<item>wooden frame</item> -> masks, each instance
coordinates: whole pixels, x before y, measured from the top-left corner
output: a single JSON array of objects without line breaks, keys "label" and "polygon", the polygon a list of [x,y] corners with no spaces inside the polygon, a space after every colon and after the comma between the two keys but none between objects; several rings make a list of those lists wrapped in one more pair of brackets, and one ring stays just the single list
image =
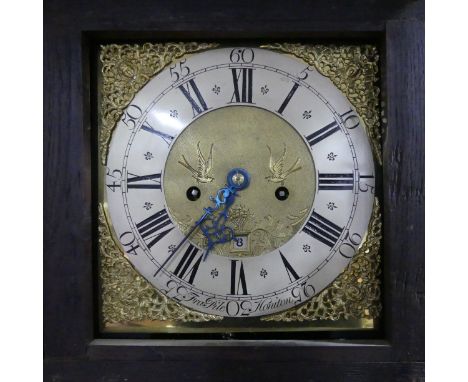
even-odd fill
[{"label": "wooden frame", "polygon": [[[48,0],[45,5],[44,84],[44,264],[45,380],[75,381],[114,380],[143,381],[155,376],[163,380],[213,379],[234,380],[243,376],[249,379],[299,379],[360,381],[369,380],[422,380],[424,372],[424,45],[424,3],[420,1],[383,1],[377,5],[371,0],[339,2],[332,8],[329,1],[309,2],[289,1],[287,7],[280,1],[263,1],[229,4],[221,2],[160,1],[120,2],[101,1],[97,3],[89,0],[71,4],[66,1]],[[100,42],[191,40],[219,40],[248,39],[314,41],[371,41],[379,45],[382,56],[382,96],[387,122],[383,143],[383,157],[384,277],[383,294],[385,327],[381,339],[355,340],[179,340],[97,339],[93,245],[93,199],[92,146],[93,130],[89,55]]]}]

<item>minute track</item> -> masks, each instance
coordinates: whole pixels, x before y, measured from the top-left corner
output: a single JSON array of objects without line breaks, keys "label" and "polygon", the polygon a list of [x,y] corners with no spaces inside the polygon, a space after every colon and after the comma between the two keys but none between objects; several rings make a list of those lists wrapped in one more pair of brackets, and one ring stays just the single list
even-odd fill
[{"label": "minute track", "polygon": [[[309,110],[308,106],[305,107],[294,105],[295,102],[302,102],[303,97],[310,97],[305,95],[304,88],[315,95],[331,113],[331,119],[338,120],[337,127],[342,123],[339,119],[340,113],[333,109],[333,100],[327,100],[323,97],[320,89],[315,89],[305,81],[298,80],[298,76],[281,69],[281,66],[269,65],[264,63],[238,64],[225,64],[217,62],[213,65],[207,65],[200,69],[188,59],[192,72],[181,81],[176,82],[165,88],[160,92],[158,96],[148,103],[139,103],[139,100],[134,101],[144,109],[144,105],[148,105],[145,110],[145,117],[151,113],[151,110],[156,110],[157,115],[162,115],[167,112],[168,108],[179,110],[179,118],[173,118],[174,126],[186,126],[186,119],[192,116],[183,114],[191,112],[190,107],[188,102],[183,108],[171,101],[172,98],[168,98],[168,102],[164,96],[172,97],[172,91],[183,83],[190,83],[190,80],[195,80],[200,92],[211,109],[207,110],[203,107],[199,106],[201,112],[196,115],[194,119],[198,119],[203,115],[215,110],[220,107],[228,106],[229,101],[231,101],[232,91],[232,75],[234,67],[236,74],[254,72],[256,80],[261,74],[261,70],[270,73],[268,77],[262,78],[278,78],[278,81],[269,80],[265,82],[253,82],[251,97],[257,104],[257,107],[264,108],[264,104],[271,98],[277,105],[266,109],[278,112],[283,101],[279,97],[278,87],[280,83],[283,89],[282,94],[291,90],[291,88],[296,87],[296,91],[289,100],[289,104],[280,111],[283,113],[288,121],[294,118],[294,114],[298,108]],[[287,306],[294,306],[300,302],[291,297],[283,299],[283,296],[291,296],[292,291],[296,288],[301,288],[299,281],[306,279],[308,291],[315,290],[319,291],[322,287],[320,286],[312,285],[314,277],[309,282],[309,276],[314,275],[322,269],[327,268],[327,264],[333,262],[335,249],[331,248],[327,254],[317,253],[320,259],[327,259],[320,262],[319,267],[314,268],[302,265],[297,265],[295,256],[298,256],[293,250],[281,249],[282,253],[288,260],[288,264],[293,267],[294,273],[289,273],[285,271],[283,277],[290,282],[292,276],[292,280],[299,280],[288,285],[275,285],[274,290],[268,289],[272,287],[268,285],[270,278],[274,281],[276,276],[267,265],[268,275],[264,282],[265,291],[253,283],[252,278],[264,280],[258,276],[258,272],[262,269],[259,265],[253,265],[258,259],[243,259],[242,263],[244,276],[240,277],[240,263],[237,263],[236,270],[236,277],[239,282],[244,280],[245,288],[240,282],[236,291],[241,295],[233,296],[227,296],[222,294],[209,292],[217,290],[211,287],[228,275],[225,266],[221,266],[220,263],[216,263],[219,271],[221,271],[219,278],[214,279],[208,278],[210,269],[197,268],[196,275],[191,273],[188,268],[193,269],[191,265],[196,265],[197,262],[195,258],[190,261],[190,265],[186,269],[186,263],[182,261],[180,256],[174,260],[173,265],[169,264],[168,268],[173,270],[173,276],[168,270],[163,270],[160,275],[156,278],[158,283],[162,283],[163,281],[176,280],[179,286],[184,286],[187,290],[207,298],[214,298],[225,301],[251,301],[256,304],[264,301],[262,307],[255,310],[254,304],[250,307],[254,310],[248,313],[239,305],[230,305],[229,309],[229,313],[237,315],[237,308],[239,308],[238,315],[245,314],[249,315],[268,314],[276,310],[281,309]],[[143,231],[143,235],[145,234],[142,216],[143,216],[141,197],[134,195],[146,193],[144,196],[154,204],[153,211],[160,211],[163,206],[164,202],[152,200],[155,194],[150,194],[151,191],[160,191],[163,187],[162,183],[158,189],[157,184],[151,184],[152,181],[157,181],[157,175],[160,167],[156,167],[151,170],[145,165],[150,165],[152,161],[147,162],[143,161],[144,169],[135,172],[129,176],[132,181],[127,182],[130,190],[130,194],[122,191],[123,205],[131,222],[134,216],[141,216],[135,220],[138,222],[138,228],[132,223],[135,228]],[[316,185],[317,189],[329,195],[339,189],[341,194],[344,190],[352,190],[354,178],[348,175],[360,169],[357,163],[358,157],[354,151],[354,146],[347,130],[342,126],[341,131],[337,131],[332,134],[341,137],[346,136],[350,143],[351,156],[348,151],[337,151],[340,155],[339,160],[354,160],[355,166],[348,166],[354,170],[351,171],[339,166],[332,169],[338,162],[329,164],[330,168],[326,167],[322,170],[316,173],[317,181]],[[338,208],[334,213],[335,215],[327,215],[322,209],[315,208],[314,213],[319,215],[331,222],[341,229],[345,230],[352,226],[355,214],[355,210],[359,207],[358,196],[350,193],[348,201],[338,203]],[[134,158],[132,145],[135,140],[135,147],[145,140],[150,144],[157,144],[158,149],[151,150],[157,158],[164,158],[167,152],[158,142],[164,142],[156,140],[146,133],[145,137],[138,140],[131,138],[128,141],[130,145],[127,148],[128,155],[120,156],[124,161],[124,168],[127,168],[127,161],[132,164],[131,169],[140,168]],[[167,246],[177,240],[179,233],[173,230],[158,242],[148,248],[142,247],[141,250],[147,252],[149,258],[154,260],[155,264],[159,264],[158,260],[164,257],[167,252]],[[203,297],[201,302],[194,302],[193,308],[201,311],[212,312],[208,309],[213,309],[212,314],[225,314],[214,307],[211,307],[210,303],[205,301]],[[237,98],[235,93],[233,100],[248,103],[250,94],[241,92],[243,79],[240,75],[238,79],[239,93]],[[174,129],[169,129],[163,124],[153,124],[160,132],[174,137],[174,142],[177,138],[179,133]],[[231,88],[227,87],[218,77],[212,77],[219,79],[209,81],[211,73],[223,71],[226,71],[225,81],[230,81]],[[263,86],[267,84],[269,88],[269,92],[267,96],[263,97],[259,94],[260,84]],[[129,135],[136,136],[139,130],[143,129],[141,121],[137,121],[135,128]],[[221,91],[219,95],[215,96],[211,89],[215,83],[221,87]],[[279,147],[273,149],[273,157],[279,158],[282,149],[280,145]],[[349,217],[345,219],[339,218],[340,219],[333,218],[337,213],[342,215],[345,210]],[[289,155],[289,153],[292,149],[288,147],[288,154],[286,158],[287,166],[290,166],[290,161],[296,160]],[[305,142],[305,137],[314,132],[302,130],[301,135]],[[340,246],[341,236],[334,243],[336,249]],[[202,143],[203,150],[210,147],[210,142]],[[255,61],[257,61],[257,56],[261,58],[261,54],[255,50]],[[331,235],[334,240],[336,235],[325,230],[324,233]],[[364,167],[364,174],[370,173],[369,167]],[[312,107],[312,113],[313,117],[317,114],[317,110]],[[215,161],[221,157],[215,152]],[[310,129],[317,129],[316,125],[310,125]],[[373,186],[373,179],[370,179],[368,183]],[[140,212],[136,215],[135,208],[139,208]],[[291,242],[297,243],[298,238],[294,238]],[[283,83],[279,82],[280,76],[283,76]],[[183,277],[177,280],[176,275],[179,274]],[[253,295],[244,295],[244,290]],[[300,77],[301,70],[297,69],[297,73]],[[257,95],[262,102],[257,103]],[[300,123],[312,122],[315,120],[311,119],[310,121],[305,121]],[[313,153],[318,152],[318,148],[314,148]],[[289,199],[295,195],[293,190]],[[123,168],[116,166],[112,166],[112,168]],[[281,265],[281,255],[278,258]],[[143,160],[141,153],[147,151],[140,151],[140,155]],[[143,191],[136,191],[139,187]],[[301,234],[301,238],[308,235]],[[321,235],[322,238],[331,239]],[[185,304],[182,297],[180,301]],[[337,142],[334,137],[332,142]],[[313,72],[309,75],[313,78]],[[322,219],[320,222],[326,225]],[[289,256],[293,256],[291,262]],[[269,299],[272,301],[265,301],[265,299]],[[190,163],[194,163],[190,158]],[[321,204],[323,209],[325,204]],[[328,240],[326,248],[330,242]],[[192,286],[193,282],[197,286]],[[315,222],[316,226],[321,227]],[[194,91],[191,96],[194,97]],[[267,255],[264,260],[267,261]],[[301,273],[304,269],[304,275]],[[319,242],[318,245],[324,244]],[[300,93],[300,97],[296,96]],[[132,184],[136,186],[132,188]],[[159,234],[158,230],[155,234]],[[170,240],[166,238],[170,236]],[[185,272],[181,271],[185,268]],[[297,278],[300,274],[301,278]],[[159,176],[162,178],[163,174]],[[359,186],[357,190],[359,193]]]},{"label": "minute track", "polygon": [[[220,69],[227,66],[232,67],[240,67],[247,66],[256,67],[256,65],[254,64],[243,65],[235,64],[229,64],[227,65],[218,65],[216,66]],[[285,72],[263,65],[263,68],[280,74],[284,74],[291,78],[296,78],[290,75],[289,75]],[[210,70],[210,68],[206,68],[206,69],[200,71],[200,73],[205,73],[205,72]],[[194,72],[192,77],[195,77],[197,73],[198,72]],[[313,93],[313,91],[310,86],[305,86],[310,89]],[[187,81],[187,78],[185,78],[184,81]],[[301,82],[303,81],[299,81],[297,82]],[[167,90],[165,93],[167,94]],[[176,85],[172,86],[175,87],[175,86]],[[296,86],[299,87],[299,86],[300,85]],[[153,105],[155,104],[154,102]]]}]

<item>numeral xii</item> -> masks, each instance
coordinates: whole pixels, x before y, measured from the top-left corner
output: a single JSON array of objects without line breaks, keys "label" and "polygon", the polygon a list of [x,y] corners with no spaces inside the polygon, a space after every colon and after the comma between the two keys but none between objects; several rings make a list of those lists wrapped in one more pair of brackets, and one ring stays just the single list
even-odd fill
[{"label": "numeral xii", "polygon": [[253,68],[240,68],[242,69],[231,68],[234,88],[234,91],[230,102],[232,103],[235,102],[252,103],[252,97],[253,75]]}]

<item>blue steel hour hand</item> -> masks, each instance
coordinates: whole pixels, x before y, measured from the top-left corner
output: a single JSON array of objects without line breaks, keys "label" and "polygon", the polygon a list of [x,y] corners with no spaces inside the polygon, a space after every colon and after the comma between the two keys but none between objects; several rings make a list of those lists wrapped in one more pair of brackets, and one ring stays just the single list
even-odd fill
[{"label": "blue steel hour hand", "polygon": [[[158,269],[154,275],[155,277],[193,233],[199,227],[208,241],[207,249],[204,255],[204,261],[214,245],[228,242],[235,239],[233,229],[224,225],[228,218],[228,212],[234,201],[238,191],[247,188],[250,182],[250,175],[245,169],[239,168],[235,168],[228,172],[226,186],[219,189],[214,197],[210,195],[210,199],[214,204],[214,206],[204,208],[204,212],[187,234]],[[222,208],[219,214],[214,213]]]}]

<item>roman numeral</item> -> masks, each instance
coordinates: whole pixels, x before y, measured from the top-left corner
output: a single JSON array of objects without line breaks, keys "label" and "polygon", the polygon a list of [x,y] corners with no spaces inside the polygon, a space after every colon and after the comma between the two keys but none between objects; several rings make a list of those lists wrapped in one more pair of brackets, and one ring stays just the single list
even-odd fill
[{"label": "roman numeral", "polygon": [[314,133],[308,136],[306,136],[306,139],[311,147],[326,138],[338,131],[340,130],[340,128],[336,121],[333,121],[333,122],[320,129]]},{"label": "roman numeral", "polygon": [[[231,260],[231,283],[230,294],[233,295],[243,294],[244,295],[248,295],[246,282],[244,270],[243,263],[242,261],[235,260]],[[238,267],[237,266],[238,261],[240,263],[239,272],[237,272]],[[242,293],[239,293],[240,288]]]},{"label": "roman numeral", "polygon": [[339,174],[319,173],[319,190],[353,190],[354,182],[354,177],[353,173],[345,174]]},{"label": "roman numeral", "polygon": [[338,240],[343,230],[343,229],[317,213],[314,210],[310,218],[303,229],[303,231],[324,244],[330,247],[330,248],[334,246]]},{"label": "roman numeral", "polygon": [[291,265],[280,251],[280,255],[287,272],[289,278],[291,283],[299,279],[300,277]]},{"label": "roman numeral", "polygon": [[161,190],[161,173],[152,174],[148,175],[140,176],[130,173],[128,173],[127,182],[127,189],[157,189]]},{"label": "roman numeral", "polygon": [[[306,136],[306,139],[311,147],[316,144],[338,131],[340,130],[340,126],[338,124],[335,120],[329,124],[312,134],[308,136]],[[345,124],[348,119],[352,117],[353,116],[347,116],[349,117],[345,118],[348,114],[352,112],[352,110],[350,110],[340,116],[345,119]],[[352,127],[353,128],[357,126]]]},{"label": "roman numeral", "polygon": [[[193,113],[193,117],[195,117],[199,114],[209,109],[208,108],[196,84],[192,78],[187,83],[183,84],[178,87],[182,93],[191,104]],[[193,98],[191,92],[190,87],[193,91],[196,98]]]},{"label": "roman numeral", "polygon": [[[252,103],[252,94],[253,72],[253,68],[244,68],[238,69],[232,68],[232,73],[234,88],[234,92],[230,102],[232,103],[235,102]],[[241,87],[239,87],[239,81],[242,76],[242,80]]]},{"label": "roman numeral", "polygon": [[153,246],[171,231],[174,227],[173,225],[171,228],[172,223],[167,213],[166,209],[162,209],[162,210],[158,212],[146,219],[136,225],[137,229],[149,248]]},{"label": "roman numeral", "polygon": [[299,84],[295,82],[292,88],[278,110],[278,114],[282,114],[285,108],[286,108],[296,91],[299,86]]},{"label": "roman numeral", "polygon": [[197,254],[200,250],[194,246],[190,244],[175,269],[174,274],[178,277],[187,281],[187,276],[189,284],[193,284],[194,279],[200,265],[202,258],[202,253],[197,258]]},{"label": "roman numeral", "polygon": [[169,146],[174,138],[175,137],[157,130],[151,126],[148,122],[149,121],[144,121],[141,127],[142,131],[143,130],[156,135],[163,139],[166,143]]}]

